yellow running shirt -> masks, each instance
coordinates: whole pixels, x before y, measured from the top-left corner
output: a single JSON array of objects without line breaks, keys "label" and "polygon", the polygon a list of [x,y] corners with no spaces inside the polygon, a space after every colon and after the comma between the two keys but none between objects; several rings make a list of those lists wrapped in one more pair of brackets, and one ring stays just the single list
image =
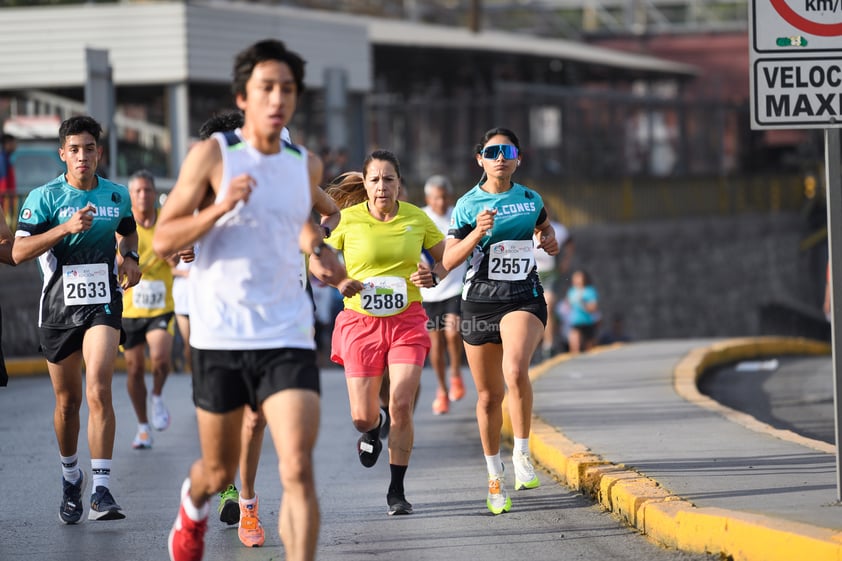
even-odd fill
[{"label": "yellow running shirt", "polygon": [[173,277],[170,264],[165,260],[158,257],[153,251],[152,244],[154,225],[150,228],[145,228],[137,224],[139,264],[142,275],[141,281],[133,287],[126,290],[123,297],[123,318],[146,318],[158,316],[174,311],[174,303],[172,293]]},{"label": "yellow running shirt", "polygon": [[421,302],[420,291],[408,278],[417,269],[422,249],[429,249],[443,240],[444,236],[432,220],[419,208],[409,203],[399,202],[397,216],[388,222],[378,220],[371,216],[367,208],[367,201],[342,210],[340,224],[326,241],[333,247],[343,252],[348,277],[363,282],[364,290],[353,297],[344,299],[345,307],[363,314],[381,317],[395,315],[403,311],[411,302]]}]

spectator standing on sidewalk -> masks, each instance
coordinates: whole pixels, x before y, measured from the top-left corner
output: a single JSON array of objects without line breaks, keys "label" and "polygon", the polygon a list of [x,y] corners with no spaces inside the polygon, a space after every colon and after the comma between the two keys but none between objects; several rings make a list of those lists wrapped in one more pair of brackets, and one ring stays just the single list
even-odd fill
[{"label": "spectator standing on sidewalk", "polygon": [[21,208],[13,251],[14,262],[20,263],[36,258],[44,281],[39,309],[39,336],[56,399],[54,421],[62,468],[63,496],[59,511],[60,518],[66,525],[79,522],[83,514],[82,494],[87,483],[85,473],[78,465],[79,414],[84,394],[89,409],[88,442],[91,455],[92,487],[89,516],[90,520],[112,520],[126,518],[109,489],[116,422],[111,393],[114,365],[122,335],[123,290],[137,284],[141,276],[137,254],[138,240],[128,189],[95,174],[102,147],[98,143],[102,130],[98,122],[87,116],[75,116],[64,121],[59,128],[59,155],[67,167],[65,174],[30,192]]},{"label": "spectator standing on sidewalk", "polygon": [[535,266],[533,235],[539,232],[540,246],[551,255],[558,253],[558,245],[541,197],[537,192],[513,181],[512,177],[521,161],[519,140],[512,130],[495,127],[485,133],[476,148],[476,163],[484,172],[479,182],[456,202],[444,257],[444,267],[451,269],[468,259],[462,306],[462,330],[467,358],[478,394],[476,413],[488,474],[487,508],[495,515],[511,510],[511,501],[503,482],[503,464],[500,453],[502,422],[502,404],[508,388],[508,401],[514,436],[513,464],[516,490],[536,488],[540,483],[531,462],[529,452],[533,396],[528,371],[531,358],[543,337],[547,316],[547,306]]},{"label": "spectator standing on sidewalk", "polygon": [[[463,263],[451,271],[435,288],[421,288],[422,303],[428,317],[427,327],[431,342],[429,361],[437,377],[438,387],[432,406],[433,413],[439,415],[449,413],[450,401],[459,401],[464,397],[465,387],[461,372],[463,348],[459,322],[462,285],[467,263]],[[426,205],[422,209],[433,221],[442,233],[446,234],[450,226],[453,197],[453,188],[448,178],[442,175],[434,175],[427,180],[424,187]],[[448,362],[449,360],[450,386],[447,382]]]},{"label": "spectator standing on sidewalk", "polygon": [[568,317],[570,328],[568,336],[569,352],[575,354],[590,350],[595,345],[600,317],[598,301],[598,293],[593,285],[590,275],[585,271],[580,269],[573,272],[571,279],[571,285],[567,292],[566,301],[569,310]]}]

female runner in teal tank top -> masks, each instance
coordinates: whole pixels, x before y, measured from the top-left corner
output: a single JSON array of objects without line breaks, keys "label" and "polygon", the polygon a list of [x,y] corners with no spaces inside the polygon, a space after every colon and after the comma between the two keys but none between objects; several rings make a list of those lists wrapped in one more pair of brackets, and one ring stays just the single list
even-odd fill
[{"label": "female runner in teal tank top", "polygon": [[558,245],[541,197],[536,192],[511,180],[521,161],[520,144],[514,132],[501,127],[487,131],[476,148],[476,162],[484,171],[480,182],[456,202],[442,263],[448,271],[467,259],[468,267],[463,291],[462,314],[462,330],[468,362],[478,391],[477,417],[488,473],[487,507],[495,515],[511,509],[511,501],[504,487],[500,445],[503,418],[502,403],[507,388],[515,442],[513,456],[516,489],[532,489],[540,484],[530,460],[528,444],[533,398],[528,372],[531,357],[542,339],[547,316],[546,304],[535,266],[533,234],[539,234],[542,248],[551,255],[558,254]]}]

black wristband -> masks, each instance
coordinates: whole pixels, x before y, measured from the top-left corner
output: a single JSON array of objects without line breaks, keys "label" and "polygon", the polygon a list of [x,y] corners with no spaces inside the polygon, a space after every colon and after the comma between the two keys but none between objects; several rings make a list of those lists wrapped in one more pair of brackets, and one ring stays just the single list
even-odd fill
[{"label": "black wristband", "polygon": [[433,283],[432,287],[436,287],[440,282],[440,278],[439,277],[435,272],[431,271],[431,275],[433,282]]},{"label": "black wristband", "polygon": [[331,229],[326,225],[321,225],[322,231],[323,229],[324,237],[325,239],[329,238],[331,234]]}]

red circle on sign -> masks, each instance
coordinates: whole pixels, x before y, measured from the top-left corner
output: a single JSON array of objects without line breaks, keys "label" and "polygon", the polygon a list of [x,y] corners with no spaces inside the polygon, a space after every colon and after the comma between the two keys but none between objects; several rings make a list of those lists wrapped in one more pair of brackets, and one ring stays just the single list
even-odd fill
[{"label": "red circle on sign", "polygon": [[838,36],[842,35],[842,23],[824,24],[812,21],[805,18],[797,13],[789,7],[785,0],[770,0],[773,7],[784,20],[800,30],[814,35],[828,37]]}]

